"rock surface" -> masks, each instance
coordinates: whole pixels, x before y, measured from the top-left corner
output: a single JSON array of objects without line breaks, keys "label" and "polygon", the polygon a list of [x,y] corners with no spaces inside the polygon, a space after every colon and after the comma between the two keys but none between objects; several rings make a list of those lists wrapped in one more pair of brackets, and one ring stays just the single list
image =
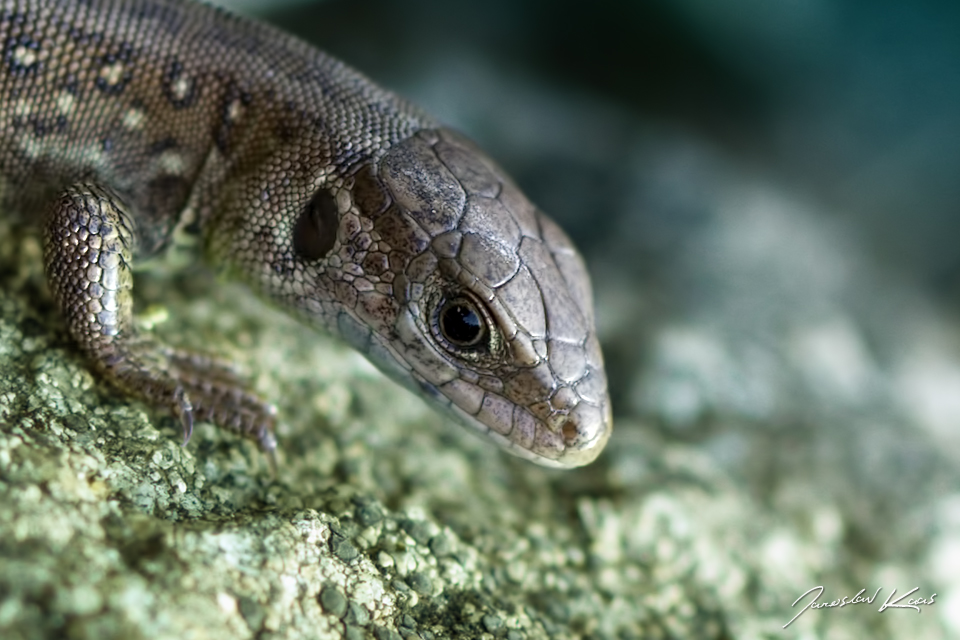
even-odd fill
[{"label": "rock surface", "polygon": [[[564,472],[541,469],[502,454],[436,416],[417,399],[380,376],[362,357],[264,307],[244,290],[199,272],[137,275],[138,308],[169,319],[153,329],[169,342],[226,355],[248,371],[256,389],[279,407],[279,468],[275,478],[254,445],[201,424],[185,448],[173,421],[118,396],[92,376],[65,334],[43,282],[39,246],[31,231],[0,226],[0,637],[11,640],[41,638],[708,638],[945,638],[960,633],[960,325],[923,290],[866,255],[856,231],[692,136],[651,128],[614,108],[551,93],[550,87],[510,77],[496,81],[502,93],[450,108],[464,127],[510,95],[511,119],[479,125],[493,141],[524,136],[526,153],[587,176],[616,175],[616,187],[597,194],[589,181],[556,185],[583,211],[603,211],[603,219],[566,220],[586,249],[594,272],[601,332],[613,384],[616,427],[607,452],[588,468]],[[412,93],[465,95],[486,69],[479,62],[450,57]],[[808,611],[782,629],[812,596],[791,604],[818,584],[824,587],[821,603],[881,590],[874,603]],[[920,610],[878,608],[918,586],[911,598],[936,598]],[[580,133],[557,141],[553,129]],[[550,177],[524,172],[535,185]]]}]

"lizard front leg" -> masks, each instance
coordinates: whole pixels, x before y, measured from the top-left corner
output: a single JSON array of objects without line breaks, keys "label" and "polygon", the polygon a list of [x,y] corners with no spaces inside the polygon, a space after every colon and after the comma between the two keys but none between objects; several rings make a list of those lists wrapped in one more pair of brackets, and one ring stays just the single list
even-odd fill
[{"label": "lizard front leg", "polygon": [[260,447],[272,455],[275,448],[273,429],[275,421],[274,409],[246,390],[230,366],[209,357],[169,348],[137,331],[133,315],[131,263],[136,241],[136,229],[121,199],[106,189],[90,184],[77,184],[66,189],[56,200],[44,223],[44,257],[47,280],[72,336],[97,369],[110,383],[152,405],[168,409],[180,420],[185,445],[192,434],[194,420],[207,420],[257,441]]}]

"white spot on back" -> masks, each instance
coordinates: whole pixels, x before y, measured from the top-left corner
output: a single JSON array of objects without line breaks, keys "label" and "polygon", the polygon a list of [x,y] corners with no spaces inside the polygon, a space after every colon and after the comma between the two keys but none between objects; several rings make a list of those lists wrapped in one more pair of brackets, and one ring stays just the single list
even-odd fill
[{"label": "white spot on back", "polygon": [[226,117],[227,121],[232,123],[236,121],[241,117],[243,110],[243,106],[240,100],[233,100],[228,106],[226,112]]},{"label": "white spot on back", "polygon": [[36,51],[23,45],[20,45],[15,48],[13,52],[13,60],[19,65],[23,67],[29,67],[38,61],[38,55]]},{"label": "white spot on back", "polygon": [[192,83],[188,78],[179,77],[171,84],[171,94],[174,99],[178,101],[182,101],[189,97],[192,87]]},{"label": "white spot on back", "polygon": [[122,62],[115,62],[100,69],[100,77],[107,85],[114,86],[120,83],[123,78],[123,74],[124,68]]},{"label": "white spot on back", "polygon": [[122,123],[125,128],[129,130],[136,130],[141,128],[145,118],[145,114],[141,109],[135,108],[131,108],[125,112],[123,118]]},{"label": "white spot on back", "polygon": [[58,96],[57,101],[57,107],[59,112],[64,115],[70,114],[73,110],[76,99],[73,95],[66,91],[62,91]]},{"label": "white spot on back", "polygon": [[176,175],[182,174],[185,168],[185,164],[183,156],[179,152],[172,150],[166,150],[158,157],[158,164],[160,168],[164,173]]}]

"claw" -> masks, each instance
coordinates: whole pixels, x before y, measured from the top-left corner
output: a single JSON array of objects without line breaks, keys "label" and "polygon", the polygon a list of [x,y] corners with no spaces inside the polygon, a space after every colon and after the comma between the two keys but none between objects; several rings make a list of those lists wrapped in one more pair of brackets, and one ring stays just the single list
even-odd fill
[{"label": "claw", "polygon": [[189,411],[180,416],[181,423],[183,431],[183,439],[182,446],[186,447],[190,440],[193,432],[193,413]]},{"label": "claw", "polygon": [[182,447],[188,444],[193,432],[194,420],[193,409],[188,396],[183,390],[182,387],[178,387],[175,394],[176,401],[174,410],[181,423],[183,435]]},{"label": "claw", "polygon": [[276,439],[272,429],[273,424],[272,419],[276,412],[275,407],[269,404],[264,406],[266,416],[268,417],[268,421],[259,425],[255,432],[255,437],[261,450],[266,455],[272,478],[276,479],[278,465],[276,454]]},{"label": "claw", "polygon": [[258,438],[260,448],[266,453],[272,456],[276,449],[276,439],[273,433],[269,429],[269,427],[264,427]]}]

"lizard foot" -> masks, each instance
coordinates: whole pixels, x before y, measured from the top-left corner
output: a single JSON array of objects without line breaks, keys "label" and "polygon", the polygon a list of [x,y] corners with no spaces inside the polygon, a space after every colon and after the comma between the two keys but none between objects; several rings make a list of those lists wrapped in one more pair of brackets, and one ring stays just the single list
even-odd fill
[{"label": "lizard foot", "polygon": [[213,358],[168,348],[140,334],[133,319],[132,273],[130,267],[136,243],[136,230],[123,202],[116,194],[98,185],[81,183],[67,188],[54,203],[44,224],[44,256],[47,279],[71,335],[105,378],[115,386],[153,405],[170,410],[181,422],[184,444],[190,440],[195,419],[206,420],[257,441],[262,449],[272,455],[276,447],[273,431],[276,410],[247,389],[231,366]]}]

